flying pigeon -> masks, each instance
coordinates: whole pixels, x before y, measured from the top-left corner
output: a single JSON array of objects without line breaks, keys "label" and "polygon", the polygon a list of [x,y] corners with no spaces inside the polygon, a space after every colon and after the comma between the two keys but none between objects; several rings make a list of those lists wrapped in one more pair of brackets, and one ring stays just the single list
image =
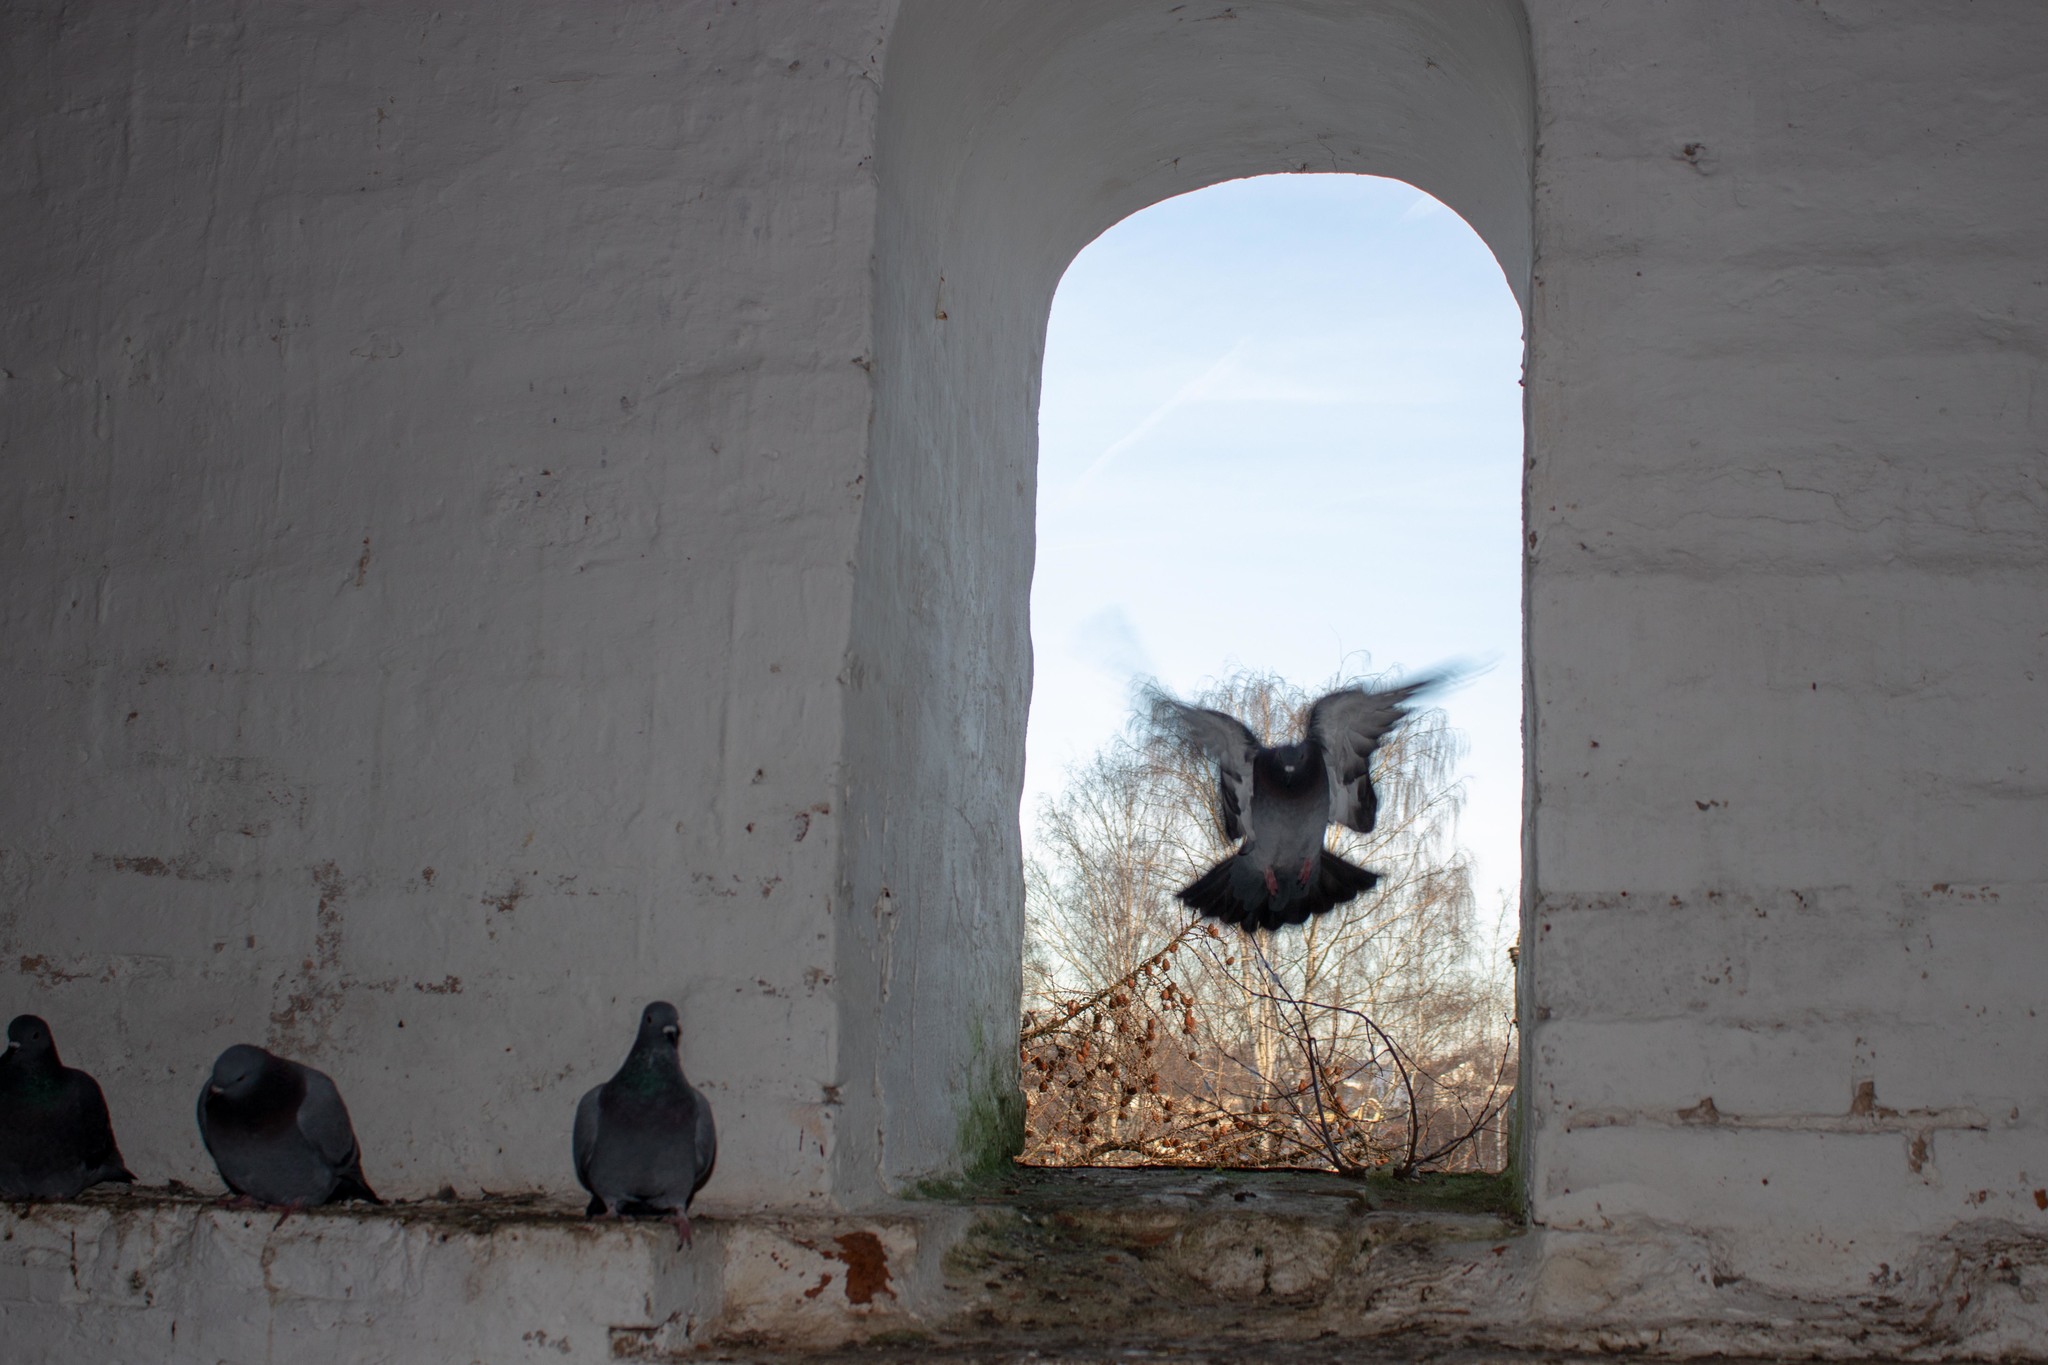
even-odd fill
[{"label": "flying pigeon", "polygon": [[573,1158],[577,1179],[592,1194],[586,1217],[669,1213],[684,1246],[693,1240],[687,1212],[694,1195],[712,1176],[716,1158],[716,1133],[708,1100],[686,1080],[678,1060],[679,1016],[673,1004],[658,1001],[645,1007],[631,1052],[611,1079],[585,1093],[577,1108],[573,1133]]},{"label": "flying pigeon", "polygon": [[230,1192],[241,1198],[291,1210],[348,1199],[382,1203],[363,1178],[359,1149],[346,1108],[332,1080],[323,1072],[243,1043],[227,1048],[219,1057],[197,1100],[197,1119],[202,1138]]},{"label": "flying pigeon", "polygon": [[100,1182],[134,1183],[118,1151],[102,1089],[90,1074],[62,1065],[48,1025],[40,1017],[24,1014],[10,1021],[5,1052],[0,1054],[0,1199],[69,1199]]},{"label": "flying pigeon", "polygon": [[1217,763],[1219,808],[1224,836],[1242,841],[1239,848],[1178,893],[1178,898],[1195,911],[1252,930],[1299,923],[1347,902],[1378,884],[1379,875],[1354,865],[1323,847],[1326,827],[1334,822],[1365,833],[1374,829],[1378,801],[1369,775],[1371,758],[1384,736],[1407,714],[1409,700],[1444,680],[1436,675],[1384,691],[1344,688],[1323,696],[1311,706],[1304,740],[1266,747],[1243,722],[1220,711],[1188,705],[1155,688],[1147,690],[1155,729]]}]

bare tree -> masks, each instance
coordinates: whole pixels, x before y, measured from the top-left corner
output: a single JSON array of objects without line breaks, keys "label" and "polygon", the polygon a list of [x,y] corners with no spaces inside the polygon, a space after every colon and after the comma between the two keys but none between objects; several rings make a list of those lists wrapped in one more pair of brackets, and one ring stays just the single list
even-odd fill
[{"label": "bare tree", "polygon": [[[1296,929],[1250,935],[1194,920],[1173,895],[1221,852],[1215,772],[1198,758],[1133,728],[1080,767],[1042,810],[1037,851],[1027,864],[1026,1012],[1020,1038],[1030,1121],[1025,1159],[1051,1164],[1123,1162],[1322,1166],[1337,1169],[1499,1168],[1504,1156],[1501,1118],[1514,1071],[1507,975],[1481,962],[1466,862],[1454,845],[1461,741],[1437,710],[1414,715],[1384,745],[1375,771],[1380,817],[1371,835],[1339,830],[1331,848],[1383,877],[1369,895]],[[1240,717],[1268,739],[1298,732],[1312,695],[1267,675],[1239,674],[1196,699]]]}]

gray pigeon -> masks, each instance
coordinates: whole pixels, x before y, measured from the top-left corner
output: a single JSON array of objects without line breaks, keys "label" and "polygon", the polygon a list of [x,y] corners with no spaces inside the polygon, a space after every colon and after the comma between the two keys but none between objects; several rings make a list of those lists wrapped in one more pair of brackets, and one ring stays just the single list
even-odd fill
[{"label": "gray pigeon", "polygon": [[238,1197],[290,1210],[348,1199],[382,1203],[363,1178],[357,1141],[345,1106],[332,1080],[320,1071],[247,1044],[228,1047],[219,1057],[197,1101],[197,1119],[202,1138],[229,1190]]},{"label": "gray pigeon", "polygon": [[630,1054],[611,1079],[585,1093],[577,1108],[573,1133],[573,1157],[577,1179],[592,1194],[586,1217],[669,1213],[684,1246],[693,1238],[687,1212],[695,1193],[711,1178],[716,1158],[716,1134],[709,1101],[685,1079],[678,1057],[679,1021],[674,1005],[656,1001],[644,1009]]},{"label": "gray pigeon", "polygon": [[1378,884],[1378,874],[1356,866],[1324,848],[1325,830],[1333,821],[1364,833],[1375,828],[1377,804],[1369,763],[1382,738],[1405,716],[1410,699],[1443,681],[1439,675],[1378,692],[1353,687],[1326,694],[1311,706],[1304,740],[1265,747],[1244,723],[1220,711],[1188,705],[1155,688],[1148,690],[1153,726],[1168,737],[1201,752],[1218,765],[1219,812],[1225,837],[1242,840],[1239,848],[1178,893],[1178,898],[1195,911],[1252,930],[1299,923],[1347,902]]},{"label": "gray pigeon", "polygon": [[100,1182],[134,1183],[118,1151],[102,1089],[90,1074],[61,1064],[48,1024],[36,1015],[21,1015],[9,1023],[5,1053],[0,1053],[0,1199],[69,1199]]}]

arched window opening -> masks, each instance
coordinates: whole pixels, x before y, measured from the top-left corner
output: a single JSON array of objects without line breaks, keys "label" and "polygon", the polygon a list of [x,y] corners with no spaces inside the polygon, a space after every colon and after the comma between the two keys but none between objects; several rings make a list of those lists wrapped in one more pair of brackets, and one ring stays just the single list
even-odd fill
[{"label": "arched window opening", "polygon": [[[1032,596],[1034,679],[1024,803],[1028,914],[1021,1055],[1030,1163],[1501,1169],[1507,1163],[1506,1101],[1515,1076],[1511,967],[1521,828],[1521,312],[1492,252],[1454,212],[1402,181],[1355,175],[1288,175],[1233,181],[1162,202],[1123,220],[1080,253],[1062,278],[1047,333],[1040,412],[1037,553]],[[1332,680],[1408,675],[1451,660],[1470,671],[1397,734],[1377,769],[1383,812],[1376,830],[1332,845],[1383,876],[1373,891],[1304,927],[1256,937],[1192,918],[1173,893],[1228,849],[1213,819],[1213,774],[1148,742],[1133,722],[1133,682],[1154,677],[1177,694],[1234,712],[1279,741]]]}]

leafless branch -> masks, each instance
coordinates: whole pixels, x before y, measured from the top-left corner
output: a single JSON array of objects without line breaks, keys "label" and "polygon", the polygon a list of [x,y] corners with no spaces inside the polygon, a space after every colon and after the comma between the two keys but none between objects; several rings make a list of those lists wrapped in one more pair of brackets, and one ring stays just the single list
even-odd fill
[{"label": "leafless branch", "polygon": [[[1028,1087],[1029,1160],[1263,1164],[1309,1162],[1341,1170],[1497,1163],[1504,1155],[1498,1121],[1513,1082],[1512,1025],[1503,1025],[1505,980],[1475,961],[1476,914],[1452,828],[1462,794],[1454,773],[1460,743],[1438,713],[1424,713],[1395,733],[1376,772],[1381,818],[1369,836],[1338,830],[1332,847],[1383,876],[1370,896],[1298,929],[1254,938],[1188,918],[1173,893],[1220,855],[1214,772],[1135,732],[1109,744],[1043,810],[1036,853],[1028,863],[1027,1009],[1018,1039]],[[1269,678],[1241,674],[1198,700],[1238,714],[1270,738],[1297,727],[1309,696]]]}]

